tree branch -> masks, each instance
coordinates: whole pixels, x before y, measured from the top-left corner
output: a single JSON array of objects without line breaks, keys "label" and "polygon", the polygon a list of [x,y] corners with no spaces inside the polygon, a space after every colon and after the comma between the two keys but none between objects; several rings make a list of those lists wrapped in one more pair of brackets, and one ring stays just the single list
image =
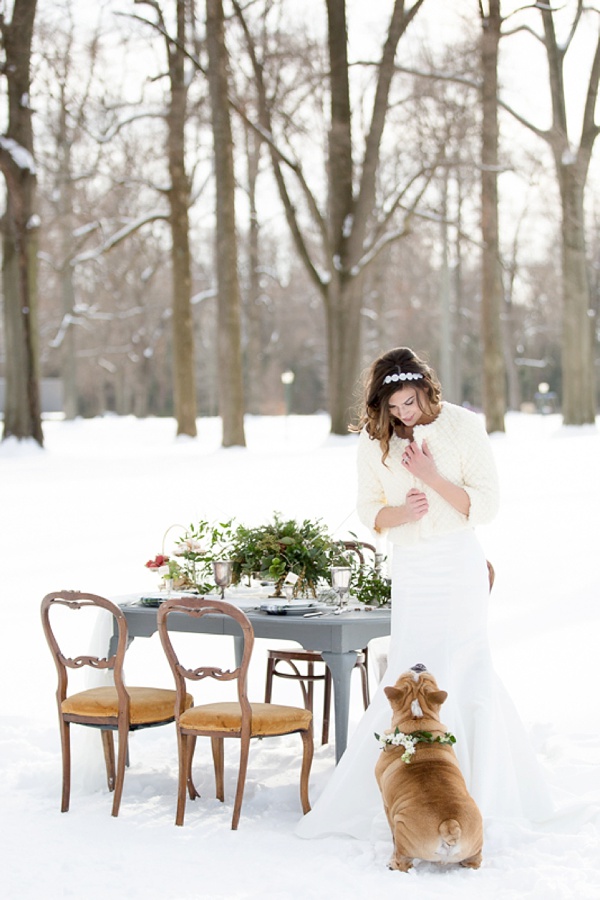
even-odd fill
[{"label": "tree branch", "polygon": [[585,152],[591,154],[593,144],[600,131],[600,126],[595,123],[595,113],[597,102],[600,77],[600,34],[599,34],[591,70],[585,102],[580,145],[581,149]]},{"label": "tree branch", "polygon": [[165,221],[169,219],[168,213],[154,212],[140,217],[133,221],[128,223],[112,235],[107,238],[102,244],[92,250],[81,253],[72,258],[70,265],[74,267],[84,262],[96,260],[116,246],[132,234],[148,223],[161,220]]},{"label": "tree branch", "polygon": [[238,0],[232,0],[235,12],[243,31],[255,78],[259,107],[260,127],[252,122],[241,109],[234,105],[235,109],[249,126],[255,129],[266,142],[269,149],[275,178],[293,240],[313,282],[325,296],[327,289],[327,281],[317,269],[312,260],[305,240],[279,162],[285,162],[297,178],[319,231],[327,256],[331,255],[326,225],[314,197],[305,180],[300,166],[287,158],[276,145],[273,135],[269,105],[264,84],[262,68],[257,56],[255,44]]},{"label": "tree branch", "polygon": [[370,126],[363,159],[362,171],[348,251],[350,267],[361,252],[368,219],[374,204],[375,190],[375,178],[380,152],[381,139],[385,123],[392,77],[395,73],[395,55],[399,41],[425,0],[416,0],[410,10],[406,13],[403,0],[395,0],[394,6],[380,63]]}]

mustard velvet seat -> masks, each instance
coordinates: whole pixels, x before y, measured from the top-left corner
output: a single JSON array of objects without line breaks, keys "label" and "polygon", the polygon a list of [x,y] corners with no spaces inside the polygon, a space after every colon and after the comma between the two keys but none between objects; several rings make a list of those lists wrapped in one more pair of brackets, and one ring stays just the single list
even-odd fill
[{"label": "mustard velvet seat", "polygon": [[[130,713],[129,718],[131,726],[155,725],[163,721],[174,721],[175,692],[171,689],[165,689],[145,687],[134,687],[127,685],[126,690],[130,699]],[[83,717],[119,717],[119,698],[116,688],[107,686],[90,689],[67,697],[61,704],[62,714]],[[189,706],[193,700],[188,694]]]},{"label": "mustard velvet seat", "polygon": [[[118,815],[123,788],[125,770],[128,756],[128,731],[173,723],[175,719],[176,692],[171,689],[144,687],[125,687],[123,679],[123,663],[128,641],[127,623],[121,610],[109,600],[93,594],[70,591],[61,591],[46,595],[42,601],[41,610],[43,629],[55,662],[58,674],[57,700],[62,753],[62,789],[61,812],[69,810],[71,772],[70,727],[71,723],[100,728],[109,791],[114,792],[112,816]],[[115,654],[108,659],[88,654],[75,657],[66,656],[61,650],[51,622],[51,614],[57,606],[73,611],[90,610],[105,610],[112,615],[118,626],[118,642]],[[95,670],[111,669],[115,684],[89,689],[68,695],[68,669],[77,670],[87,666]],[[181,701],[186,710],[193,704],[193,698],[188,693]],[[118,752],[116,768],[113,731],[118,732]]]},{"label": "mustard velvet seat", "polygon": [[[297,730],[299,723],[302,728],[310,728],[312,717],[308,710],[285,706],[261,703],[252,704],[251,737],[264,737],[284,734]],[[180,727],[204,730],[208,729],[237,734],[241,729],[243,712],[240,704],[223,702],[193,707],[182,714],[179,721]]]},{"label": "mustard velvet seat", "polygon": [[[300,784],[301,805],[304,813],[309,812],[308,782],[313,755],[312,713],[306,709],[260,703],[251,705],[247,696],[247,677],[254,641],[252,625],[243,611],[227,602],[202,598],[181,597],[168,600],[159,607],[157,619],[160,638],[175,679],[177,693],[176,716],[179,756],[179,777],[176,820],[176,825],[183,825],[186,800],[186,786],[191,800],[199,796],[192,781],[192,765],[197,736],[210,736],[215,774],[217,799],[224,802],[224,739],[234,737],[240,739],[240,760],[231,827],[237,829],[240,816],[248,762],[250,738],[299,733],[303,744]],[[207,615],[229,616],[238,623],[244,640],[244,648],[240,665],[232,671],[209,665],[204,665],[191,669],[181,664],[171,642],[168,629],[168,616],[174,612],[198,618]],[[186,681],[199,681],[209,677],[220,683],[232,681],[236,683],[237,701],[201,704],[185,709]]]}]

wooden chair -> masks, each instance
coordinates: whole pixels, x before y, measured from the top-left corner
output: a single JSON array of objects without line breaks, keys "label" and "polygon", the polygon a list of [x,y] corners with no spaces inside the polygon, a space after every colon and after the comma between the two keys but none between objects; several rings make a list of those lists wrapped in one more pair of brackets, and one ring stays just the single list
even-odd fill
[{"label": "wooden chair", "polygon": [[[302,649],[273,649],[267,651],[267,663],[265,693],[265,703],[271,702],[274,677],[297,681],[301,689],[305,708],[313,713],[314,693],[314,683],[324,682],[324,693],[321,744],[328,744],[332,686],[331,674],[320,652]],[[355,667],[360,671],[364,709],[368,707],[370,700],[368,673],[368,647],[357,652]],[[375,562],[376,548],[371,544],[355,541],[345,541],[344,545],[346,550],[356,555],[361,566],[365,561],[365,553],[370,554]],[[279,668],[280,664],[287,666],[286,671]],[[302,671],[298,664],[306,664]],[[318,664],[323,664],[322,670]]]},{"label": "wooden chair", "polygon": [[[54,659],[58,674],[57,700],[62,752],[62,791],[61,812],[69,810],[71,773],[70,724],[75,723],[100,729],[109,791],[114,792],[112,815],[118,816],[128,755],[128,731],[172,723],[175,719],[176,692],[171,689],[125,686],[123,679],[123,664],[128,642],[128,631],[125,617],[120,609],[108,599],[92,594],[66,590],[47,594],[40,605],[44,632]],[[61,650],[51,621],[55,608],[59,606],[75,612],[85,609],[107,610],[118,623],[118,642],[115,654],[108,659],[88,654],[74,657],[67,657]],[[112,669],[114,678],[114,686],[101,686],[68,695],[68,669],[79,670],[87,666],[94,670]],[[114,730],[118,736],[118,757],[115,771]],[[189,694],[181,703],[187,708],[193,704],[193,698]]]},{"label": "wooden chair", "polygon": [[[304,813],[309,811],[308,781],[313,757],[312,714],[307,710],[293,707],[249,702],[247,694],[247,677],[254,641],[252,625],[243,611],[227,602],[203,598],[183,597],[169,599],[159,607],[157,619],[160,638],[175,679],[177,694],[176,719],[179,759],[179,776],[176,824],[183,825],[186,801],[186,785],[191,800],[199,797],[190,774],[197,736],[210,736],[215,774],[217,799],[224,803],[224,738],[240,738],[240,761],[231,827],[236,830],[239,822],[248,763],[250,739],[300,733],[303,744],[303,756],[300,780],[301,805]],[[203,665],[194,669],[187,668],[179,662],[168,632],[168,616],[174,612],[197,618],[213,614],[229,616],[239,624],[244,642],[243,655],[239,666],[232,671],[213,666]],[[210,703],[187,708],[184,703],[186,680],[197,681],[210,677],[219,682],[233,681],[237,683],[237,701]]]}]

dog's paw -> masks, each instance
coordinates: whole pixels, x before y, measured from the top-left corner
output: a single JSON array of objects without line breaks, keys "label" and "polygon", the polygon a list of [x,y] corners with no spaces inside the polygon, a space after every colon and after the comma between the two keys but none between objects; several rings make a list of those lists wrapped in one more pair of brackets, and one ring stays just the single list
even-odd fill
[{"label": "dog's paw", "polygon": [[463,867],[474,869],[478,869],[480,867],[482,860],[482,854],[478,853],[472,857],[461,861],[460,864]]},{"label": "dog's paw", "polygon": [[390,859],[387,865],[389,869],[398,871],[407,872],[413,867],[413,860],[410,858],[402,857],[398,857],[394,854]]}]

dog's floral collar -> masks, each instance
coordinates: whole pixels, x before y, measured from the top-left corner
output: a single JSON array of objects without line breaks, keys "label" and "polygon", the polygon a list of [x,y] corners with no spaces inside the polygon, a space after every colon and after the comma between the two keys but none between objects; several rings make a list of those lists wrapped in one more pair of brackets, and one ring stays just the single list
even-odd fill
[{"label": "dog's floral collar", "polygon": [[380,735],[375,733],[376,738],[383,748],[387,746],[400,746],[404,747],[405,751],[401,758],[404,763],[409,764],[416,751],[416,745],[420,743],[434,744],[436,743],[450,745],[456,743],[456,739],[454,735],[448,732],[443,735],[433,736],[432,732],[418,731],[406,734],[397,728],[391,733],[387,733]]}]

